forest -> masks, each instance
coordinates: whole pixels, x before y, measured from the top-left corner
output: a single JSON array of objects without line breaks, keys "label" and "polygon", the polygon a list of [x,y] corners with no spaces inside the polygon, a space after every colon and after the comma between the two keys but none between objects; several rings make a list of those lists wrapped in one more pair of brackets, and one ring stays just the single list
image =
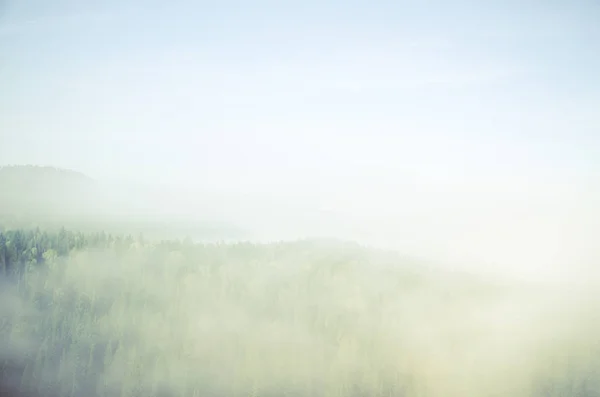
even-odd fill
[{"label": "forest", "polygon": [[302,240],[266,244],[248,243],[195,243],[188,239],[154,241],[138,236],[39,229],[4,229],[0,234],[0,262],[2,270],[0,349],[2,364],[2,387],[15,395],[40,396],[329,396],[597,396],[600,389],[600,347],[597,343],[600,325],[595,315],[599,305],[581,294],[576,301],[552,290],[454,272],[443,272],[392,253],[337,240]]},{"label": "forest", "polygon": [[[472,397],[487,396],[543,397],[556,396],[585,397],[600,396],[600,307],[596,283],[549,285],[440,267],[430,262],[346,240],[327,238],[299,238],[259,243],[193,222],[182,224],[160,216],[139,223],[106,212],[92,216],[99,207],[93,180],[77,173],[41,167],[5,167],[0,169],[0,336],[0,391],[2,395],[51,397],[58,396],[201,396]],[[211,239],[197,239],[200,230]]]}]

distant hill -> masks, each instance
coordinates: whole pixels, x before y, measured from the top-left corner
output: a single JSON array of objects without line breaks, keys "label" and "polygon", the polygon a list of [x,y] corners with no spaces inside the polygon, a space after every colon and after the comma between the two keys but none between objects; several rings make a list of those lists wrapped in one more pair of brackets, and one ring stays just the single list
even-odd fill
[{"label": "distant hill", "polygon": [[84,210],[93,194],[94,188],[96,184],[94,180],[78,172],[51,167],[26,165],[24,166],[8,166],[0,167],[0,214],[18,216],[38,216],[43,217],[53,215],[57,216],[78,215]]},{"label": "distant hill", "polygon": [[10,165],[8,166],[0,166],[0,182],[7,182],[20,183],[22,182],[29,183],[29,187],[33,184],[41,184],[51,182],[63,186],[77,184],[92,183],[93,179],[79,172],[71,170],[47,166],[25,165]]},{"label": "distant hill", "polygon": [[79,172],[53,167],[29,165],[0,166],[0,227],[58,227],[63,226],[83,231],[95,231],[102,230],[113,233],[128,234],[142,233],[150,237],[161,238],[176,238],[189,236],[193,238],[220,239],[240,238],[243,234],[239,229],[226,223],[197,219],[191,214],[181,213],[176,217],[170,215],[175,209],[163,208],[169,204],[157,202],[151,191],[145,192],[121,186],[117,189],[112,185],[98,181]]}]

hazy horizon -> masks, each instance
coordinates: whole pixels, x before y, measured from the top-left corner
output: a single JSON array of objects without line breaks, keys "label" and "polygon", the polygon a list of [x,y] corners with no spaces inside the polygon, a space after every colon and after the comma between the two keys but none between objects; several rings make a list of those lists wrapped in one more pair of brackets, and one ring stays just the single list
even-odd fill
[{"label": "hazy horizon", "polygon": [[[68,1],[7,1],[0,16],[0,163],[52,165],[79,171],[99,180],[135,184],[190,193],[187,205],[178,200],[177,209],[194,208],[193,198],[202,194],[225,197],[204,205],[226,217],[269,229],[271,235],[334,234],[440,260],[535,275],[560,274],[572,268],[585,269],[600,258],[595,244],[600,228],[600,164],[597,149],[600,145],[600,26],[600,5],[589,2],[538,5],[509,2],[494,4],[465,1],[420,3],[383,1],[374,3],[306,2],[299,4],[176,1],[166,4],[150,1],[77,3]],[[176,205],[165,198],[164,207]]]},{"label": "hazy horizon", "polygon": [[[0,394],[15,396],[216,396],[375,397],[600,396],[600,111],[600,3],[588,1],[555,2],[397,1],[356,2],[328,1],[148,1],[0,0]],[[2,165],[52,166],[46,169]]]}]

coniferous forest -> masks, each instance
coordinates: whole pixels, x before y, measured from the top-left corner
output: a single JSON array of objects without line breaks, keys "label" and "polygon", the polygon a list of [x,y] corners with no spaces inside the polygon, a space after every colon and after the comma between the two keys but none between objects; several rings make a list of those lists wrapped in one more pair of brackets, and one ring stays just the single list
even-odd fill
[{"label": "coniferous forest", "polygon": [[188,238],[152,239],[140,233],[84,232],[63,227],[14,227],[9,225],[0,230],[0,353],[2,394],[19,396],[423,396],[546,396],[600,396],[600,307],[593,288],[583,285],[567,290],[537,284],[449,271],[394,253],[339,240],[311,239],[263,243],[245,241],[202,243]]},{"label": "coniferous forest", "polygon": [[[3,275],[2,296],[3,383],[8,390],[19,390],[27,395],[140,395],[319,395],[362,396],[462,395],[598,396],[600,351],[595,341],[599,324],[590,318],[580,322],[592,309],[556,297],[549,304],[547,292],[460,275],[441,275],[413,264],[399,267],[392,264],[402,258],[382,253],[377,255],[360,246],[338,242],[303,241],[267,244],[195,244],[190,241],[144,241],[143,237],[86,234],[65,230],[45,231],[37,230],[4,230],[0,235],[0,260]],[[511,318],[505,310],[519,314],[525,318]]]}]

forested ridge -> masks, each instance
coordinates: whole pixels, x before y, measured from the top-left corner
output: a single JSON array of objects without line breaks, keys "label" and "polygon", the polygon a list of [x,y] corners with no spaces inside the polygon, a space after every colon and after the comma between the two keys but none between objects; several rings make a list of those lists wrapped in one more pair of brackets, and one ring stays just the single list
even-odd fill
[{"label": "forested ridge", "polygon": [[50,258],[67,256],[71,251],[89,248],[104,248],[113,247],[118,249],[129,246],[135,241],[132,236],[119,237],[102,232],[86,234],[79,232],[69,231],[64,228],[54,231],[43,230],[37,228],[33,229],[0,230],[0,265],[3,272],[9,274],[20,266],[31,264],[42,264],[45,260]]},{"label": "forested ridge", "polygon": [[[82,223],[81,229],[58,215],[53,222],[11,209],[24,208],[46,197],[34,197],[23,207],[15,189],[9,201],[0,183],[0,199],[14,207],[0,206],[0,284],[0,395],[48,397],[176,396],[413,397],[593,397],[600,396],[600,324],[597,291],[543,288],[443,269],[390,252],[343,240],[313,239],[259,243],[238,240],[231,242],[195,242],[190,238],[153,238],[142,232],[150,226],[162,228],[160,221],[134,226],[126,221],[119,227],[103,222]],[[40,169],[13,169],[7,173],[33,173],[37,179]]]},{"label": "forested ridge", "polygon": [[[203,261],[218,262],[224,265],[232,258],[249,262],[260,259],[283,260],[310,261],[318,258],[324,264],[330,264],[328,260],[341,264],[346,260],[357,261],[378,257],[388,262],[398,259],[392,252],[382,251],[375,255],[376,251],[348,241],[331,239],[304,239],[266,243],[254,243],[249,241],[196,243],[189,238],[156,240],[147,238],[141,233],[135,234],[115,234],[102,231],[88,233],[62,228],[55,229],[39,228],[8,229],[0,225],[0,268],[5,275],[16,274],[27,265],[42,265],[47,261],[66,257],[86,250],[112,252],[117,256],[138,251],[150,250],[156,255],[180,254],[190,261],[195,261],[197,265],[201,265]],[[427,269],[424,263],[413,262],[405,257],[404,271],[422,273]]]}]

